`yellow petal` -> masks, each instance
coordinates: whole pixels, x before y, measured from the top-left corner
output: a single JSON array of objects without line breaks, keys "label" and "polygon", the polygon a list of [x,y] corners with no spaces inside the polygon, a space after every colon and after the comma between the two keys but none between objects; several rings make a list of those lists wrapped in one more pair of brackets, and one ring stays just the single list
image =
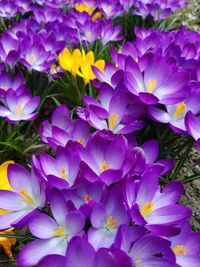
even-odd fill
[{"label": "yellow petal", "polygon": [[8,161],[4,162],[4,163],[0,165],[0,190],[12,190],[12,189],[9,183],[7,175],[7,169],[9,164],[14,164],[14,161]]},{"label": "yellow petal", "polygon": [[94,64],[94,55],[93,51],[89,51],[86,56],[86,58],[87,62],[91,64],[91,65]]},{"label": "yellow petal", "polygon": [[99,60],[95,62],[94,66],[96,67],[103,72],[105,67],[105,61],[103,60]]},{"label": "yellow petal", "polygon": [[93,15],[92,20],[92,22],[95,22],[96,20],[102,16],[103,15],[99,12],[97,12]]},{"label": "yellow petal", "polygon": [[71,72],[72,60],[72,55],[69,49],[67,48],[65,48],[62,53],[59,54],[58,59],[59,65],[64,69],[70,72]]},{"label": "yellow petal", "polygon": [[[4,252],[9,256],[7,257],[12,257],[12,253],[11,249],[13,245],[14,247],[16,244],[16,239],[14,238],[0,237],[0,246],[3,248]],[[1,234],[6,234],[13,235],[15,234],[13,230],[13,228],[11,228],[5,231],[1,232],[0,233]]]}]

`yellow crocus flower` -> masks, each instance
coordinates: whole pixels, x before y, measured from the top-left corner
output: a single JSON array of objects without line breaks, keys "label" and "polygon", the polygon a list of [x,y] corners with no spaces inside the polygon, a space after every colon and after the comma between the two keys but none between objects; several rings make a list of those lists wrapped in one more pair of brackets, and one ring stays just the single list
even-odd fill
[{"label": "yellow crocus flower", "polygon": [[79,68],[80,68],[81,61],[82,55],[80,50],[79,49],[75,49],[72,53],[68,48],[65,48],[61,54],[60,52],[58,59],[59,63],[62,68],[63,69],[69,71],[74,76],[76,76]]},{"label": "yellow crocus flower", "polygon": [[85,84],[87,84],[92,80],[96,78],[92,70],[92,66],[96,66],[99,70],[103,72],[104,70],[105,65],[105,61],[100,59],[95,62],[94,54],[93,51],[89,51],[86,55],[84,50],[80,51],[79,49],[75,49],[72,53],[68,48],[65,48],[58,58],[60,66],[65,70],[69,71],[74,76],[78,75],[84,79]]},{"label": "yellow crocus flower", "polygon": [[[12,190],[12,188],[9,183],[7,175],[8,164],[14,164],[14,161],[6,161],[0,165],[0,190]],[[0,245],[3,249],[6,254],[10,257],[12,257],[12,253],[11,249],[13,245],[14,247],[16,243],[16,239],[14,238],[0,237]],[[14,234],[13,230],[15,229],[11,228],[1,232],[0,233],[1,234],[7,234],[11,235]],[[9,211],[0,209],[0,215],[2,215],[8,213],[9,213]]]},{"label": "yellow crocus flower", "polygon": [[14,161],[10,161],[12,160],[8,161],[7,161],[1,164],[0,167],[0,190],[12,190],[12,189],[9,183],[7,175],[7,169],[9,164],[14,164]]},{"label": "yellow crocus flower", "polygon": [[103,60],[98,60],[95,62],[94,54],[93,51],[89,51],[86,55],[83,56],[80,68],[80,72],[79,70],[78,75],[84,79],[85,84],[89,83],[91,79],[92,80],[96,78],[96,77],[93,72],[92,67],[93,66],[97,67],[97,68],[103,72],[104,70],[105,65],[105,61]]},{"label": "yellow crocus flower", "polygon": [[91,15],[95,9],[95,7],[94,6],[90,6],[86,3],[82,3],[84,4],[77,4],[75,5],[75,9],[80,12],[84,12],[84,11],[90,14]]}]

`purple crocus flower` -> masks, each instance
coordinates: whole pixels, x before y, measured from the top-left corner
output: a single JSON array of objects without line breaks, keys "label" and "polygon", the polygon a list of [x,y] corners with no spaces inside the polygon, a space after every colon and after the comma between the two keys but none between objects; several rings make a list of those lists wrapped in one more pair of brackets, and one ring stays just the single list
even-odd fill
[{"label": "purple crocus flower", "polygon": [[20,73],[19,73],[13,78],[10,76],[8,72],[1,72],[0,77],[0,91],[3,95],[9,89],[11,89],[15,91],[19,89],[20,87],[23,88],[25,84],[24,78],[22,74]]},{"label": "purple crocus flower", "polygon": [[[128,193],[131,189],[135,193],[131,196],[131,200],[128,199],[127,203],[131,209],[131,213],[133,221],[139,225],[146,225],[146,228],[154,232],[160,231],[159,234],[162,235],[171,235],[172,233],[170,228],[178,223],[179,223],[191,216],[191,210],[183,206],[176,204],[180,198],[183,192],[183,185],[179,182],[173,182],[167,185],[161,192],[160,187],[158,183],[158,178],[163,169],[163,165],[155,165],[150,168],[148,168],[141,178],[139,182],[137,181],[132,184],[132,188],[127,188],[126,192]],[[130,182],[129,184],[126,186],[130,186]],[[129,195],[126,196],[129,198]]]},{"label": "purple crocus flower", "polygon": [[17,164],[10,164],[8,167],[8,179],[10,184],[13,191],[4,190],[0,190],[0,197],[1,203],[0,208],[8,211],[8,213],[0,216],[0,229],[2,230],[12,227],[10,226],[18,227],[22,227],[26,225],[27,221],[30,217],[34,215],[36,209],[44,206],[45,202],[45,193],[38,179],[33,171],[29,174],[27,170],[23,167]]},{"label": "purple crocus flower", "polygon": [[37,265],[40,260],[45,256],[51,254],[65,255],[68,244],[72,237],[76,235],[82,235],[82,232],[85,222],[84,218],[81,213],[76,211],[72,212],[68,212],[65,199],[61,192],[54,190],[51,197],[50,202],[51,211],[54,218],[52,218],[47,215],[40,213],[35,214],[35,216],[29,221],[28,226],[31,233],[39,239],[29,242],[20,252],[17,259],[18,264],[23,267],[33,266]]},{"label": "purple crocus flower", "polygon": [[40,102],[40,97],[36,96],[32,97],[31,93],[28,92],[30,91],[24,91],[20,94],[18,95],[16,90],[16,92],[11,89],[10,89],[6,92],[5,97],[5,104],[4,106],[0,106],[0,115],[1,117],[5,117],[9,122],[14,124],[22,120],[33,120],[38,116],[38,112],[34,112],[35,110],[38,106]]},{"label": "purple crocus flower", "polygon": [[200,266],[200,255],[199,257],[200,249],[200,233],[197,233],[191,232],[190,225],[187,221],[185,224],[181,225],[181,231],[179,235],[170,238],[171,244],[171,248],[176,259],[176,262],[179,266],[184,267],[190,267],[192,263],[192,267],[196,267]]},{"label": "purple crocus flower", "polygon": [[121,6],[118,1],[107,0],[105,1],[99,2],[98,6],[101,12],[108,18],[120,16],[123,12],[123,8]]},{"label": "purple crocus flower", "polygon": [[13,38],[9,32],[4,32],[1,37],[0,40],[0,56],[1,60],[11,65],[12,66],[18,60],[19,56],[19,43],[18,39]]},{"label": "purple crocus flower", "polygon": [[52,267],[121,267],[119,266],[128,267],[132,267],[131,260],[123,251],[103,248],[99,249],[96,253],[94,249],[88,241],[84,238],[78,237],[74,237],[70,242],[67,248],[66,257],[58,255],[50,255],[44,258],[38,265],[38,267],[47,267],[45,266]]},{"label": "purple crocus flower", "polygon": [[0,5],[0,17],[7,18],[15,17],[17,15],[18,9],[16,5],[14,5],[16,4],[10,1],[5,1],[7,2],[1,2]]},{"label": "purple crocus flower", "polygon": [[65,189],[72,186],[74,184],[79,172],[80,158],[78,151],[75,144],[71,142],[70,141],[65,148],[59,147],[57,149],[56,153],[56,157],[55,159],[49,155],[45,153],[41,153],[38,157],[38,160],[34,155],[33,159],[33,163],[35,168],[41,177],[42,178],[46,181],[48,181],[48,184],[55,187],[59,189]]},{"label": "purple crocus flower", "polygon": [[[158,141],[154,140],[150,140],[146,142],[139,147],[136,145],[133,147],[129,145],[131,152],[139,156],[140,155],[139,159],[137,166],[135,166],[134,172],[141,175],[141,174],[145,172],[146,169],[153,165],[155,164],[153,163],[159,164],[163,166],[163,169],[160,175],[164,175],[170,171],[173,167],[175,163],[176,162],[172,159],[165,159],[157,160],[157,159],[159,155],[159,145]],[[130,138],[128,135],[128,139]],[[130,140],[127,141],[130,142]]]},{"label": "purple crocus flower", "polygon": [[200,118],[196,116],[190,111],[188,111],[188,112],[185,119],[185,125],[188,132],[197,142],[197,147],[200,152]]},{"label": "purple crocus flower", "polygon": [[133,166],[134,160],[129,153],[125,139],[122,137],[114,137],[114,139],[110,141],[106,140],[105,138],[101,136],[101,132],[97,132],[90,140],[87,145],[85,149],[80,150],[80,154],[82,162],[81,163],[81,171],[84,177],[91,182],[94,182],[100,180],[104,182],[105,184],[109,185],[117,182],[129,172]]},{"label": "purple crocus flower", "polygon": [[69,4],[71,0],[34,0],[34,2],[39,4],[40,5],[45,5],[50,7],[55,8],[57,9],[62,8],[67,4],[68,4],[69,1]]},{"label": "purple crocus flower", "polygon": [[79,237],[74,237],[69,243],[66,253],[66,258],[65,256],[57,255],[51,255],[44,258],[38,265],[38,267],[47,267],[45,266],[52,267],[96,267],[95,260],[95,253],[94,249],[90,243],[88,243],[87,239]]},{"label": "purple crocus flower", "polygon": [[117,69],[114,65],[113,63],[109,62],[107,62],[105,66],[104,71],[102,72],[97,68],[94,66],[93,65],[92,69],[96,77],[101,83],[95,81],[96,80],[92,80],[91,82],[96,88],[100,88],[100,86],[102,82],[103,82],[111,86],[113,85],[112,82],[112,78],[113,74],[117,71]]},{"label": "purple crocus flower", "polygon": [[115,239],[118,229],[121,224],[129,224],[129,218],[125,209],[123,201],[123,197],[119,186],[115,186],[110,189],[106,192],[102,198],[102,202],[95,204],[91,216],[91,220],[92,228],[89,229],[88,236],[89,241],[97,251],[98,248],[104,247],[108,248],[114,243]]},{"label": "purple crocus flower", "polygon": [[143,227],[135,226],[122,225],[119,230],[116,244],[129,255],[132,260],[132,266],[153,267],[179,267],[174,262],[160,256],[155,255],[161,255],[166,252],[170,249],[170,242],[167,240],[157,236],[150,234],[146,234],[147,230]]},{"label": "purple crocus flower", "polygon": [[99,182],[101,181],[91,183],[82,177],[81,176],[77,184],[72,187],[72,188],[67,190],[65,196],[66,194],[66,199],[71,202],[74,207],[75,210],[79,210],[83,213],[86,218],[90,217],[92,209],[94,205],[94,203],[98,203],[101,199],[105,186],[103,182]]},{"label": "purple crocus flower", "polygon": [[129,97],[125,87],[121,84],[114,90],[111,86],[103,83],[99,90],[99,101],[89,96],[82,97],[86,107],[85,109],[80,108],[76,110],[79,117],[87,121],[91,125],[95,128],[100,130],[107,129],[117,134],[127,134],[134,131],[138,130],[144,127],[145,123],[144,121],[138,119],[144,114],[145,110],[144,105],[136,99]]},{"label": "purple crocus flower", "polygon": [[99,23],[93,23],[90,18],[90,20],[88,20],[83,24],[81,24],[77,23],[78,29],[79,29],[79,33],[78,33],[80,37],[81,41],[85,41],[89,43],[91,43],[98,39],[99,39],[100,33],[101,28]]},{"label": "purple crocus flower", "polygon": [[175,105],[166,105],[166,111],[155,107],[149,107],[148,110],[150,117],[151,117],[155,120],[164,123],[169,123],[170,126],[175,132],[180,133],[186,132],[185,121],[185,117],[187,112],[190,111],[194,113],[195,114],[199,113],[200,109],[200,94],[199,89],[195,87],[191,92],[188,97],[181,102]]},{"label": "purple crocus flower", "polygon": [[41,72],[48,71],[50,68],[51,62],[49,62],[49,57],[50,59],[51,52],[45,50],[44,46],[40,43],[38,38],[34,40],[33,44],[32,44],[30,39],[26,38],[28,39],[24,39],[23,44],[23,45],[21,48],[21,54],[20,59],[22,64],[27,67],[30,72],[33,69]]},{"label": "purple crocus flower", "polygon": [[107,21],[103,23],[102,22],[101,35],[102,44],[105,46],[108,42],[112,41],[117,42],[115,41],[120,41],[124,38],[123,36],[119,36],[122,30],[122,25],[114,26],[112,20],[109,20]]},{"label": "purple crocus flower", "polygon": [[[149,53],[140,58],[140,64],[137,64],[130,56],[126,58],[125,69],[125,83],[129,91],[135,95],[139,96],[141,101],[148,105],[153,105],[158,103],[163,104],[175,104],[181,102],[187,96],[188,90],[187,86],[189,79],[189,73],[185,71],[178,71],[175,65],[171,63],[166,61],[164,57],[158,54],[153,54]],[[159,62],[159,70],[157,67],[157,62]]]},{"label": "purple crocus flower", "polygon": [[47,143],[52,147],[55,149],[59,146],[65,147],[67,143],[69,140],[73,140],[78,142],[84,146],[86,145],[90,137],[90,133],[88,124],[82,120],[75,120],[71,121],[70,116],[70,114],[68,108],[64,105],[60,105],[60,106],[56,108],[53,112],[52,116],[52,120],[51,125],[47,120],[42,122],[40,128],[40,135],[43,142]]}]

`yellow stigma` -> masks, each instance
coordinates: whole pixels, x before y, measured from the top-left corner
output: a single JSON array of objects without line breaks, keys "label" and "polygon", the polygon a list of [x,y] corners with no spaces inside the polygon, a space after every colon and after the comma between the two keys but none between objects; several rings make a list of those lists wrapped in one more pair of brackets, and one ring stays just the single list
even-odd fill
[{"label": "yellow stigma", "polygon": [[62,227],[60,225],[57,230],[53,232],[54,235],[62,237],[65,236],[65,233]]},{"label": "yellow stigma", "polygon": [[21,115],[23,111],[22,105],[20,104],[18,104],[15,111],[15,114],[17,117]]},{"label": "yellow stigma", "polygon": [[140,212],[142,216],[145,216],[152,212],[153,206],[154,206],[154,202],[146,202],[141,209]]},{"label": "yellow stigma", "polygon": [[106,228],[111,229],[115,227],[117,225],[118,221],[116,220],[111,216],[108,218],[108,220],[106,224]]},{"label": "yellow stigma", "polygon": [[149,80],[148,83],[147,91],[148,93],[152,93],[156,86],[157,82],[156,80]]},{"label": "yellow stigma", "polygon": [[5,87],[3,88],[5,92],[6,91],[8,90],[8,87]]},{"label": "yellow stigma", "polygon": [[31,65],[33,65],[36,59],[35,55],[32,54],[32,55],[28,57],[28,63]]},{"label": "yellow stigma", "polygon": [[177,106],[175,116],[178,117],[184,112],[187,107],[185,103],[183,102],[182,102]]},{"label": "yellow stigma", "polygon": [[29,205],[33,205],[34,204],[34,200],[32,198],[24,189],[20,189],[19,191],[19,195],[20,194],[24,197],[20,198],[21,201]]},{"label": "yellow stigma", "polygon": [[90,195],[88,194],[86,194],[85,197],[85,202],[87,203],[92,199]]},{"label": "yellow stigma", "polygon": [[184,245],[177,245],[172,249],[174,253],[174,254],[179,255],[185,255],[187,253],[187,249],[182,246]]},{"label": "yellow stigma", "polygon": [[136,259],[135,264],[141,264],[143,262],[141,260],[137,260]]},{"label": "yellow stigma", "polygon": [[136,57],[135,62],[138,63],[139,61],[138,57],[137,59]]},{"label": "yellow stigma", "polygon": [[110,116],[109,129],[112,130],[115,128],[118,116],[116,115],[118,114],[114,114],[112,112]]},{"label": "yellow stigma", "polygon": [[90,41],[91,41],[92,32],[91,34],[91,32],[87,32],[86,35],[87,40]]},{"label": "yellow stigma", "polygon": [[110,6],[109,4],[107,7],[107,12],[110,13],[112,8],[111,4]]},{"label": "yellow stigma", "polygon": [[77,141],[78,142],[84,146],[85,146],[85,143],[83,138],[78,138]]},{"label": "yellow stigma", "polygon": [[66,170],[63,166],[61,169],[61,177],[66,180],[67,180],[67,177]]},{"label": "yellow stigma", "polygon": [[100,173],[101,173],[107,170],[111,169],[111,165],[107,165],[107,162],[105,161],[104,160],[100,168]]},{"label": "yellow stigma", "polygon": [[50,73],[53,74],[57,73],[56,72],[57,66],[56,64],[52,64],[50,69]]}]

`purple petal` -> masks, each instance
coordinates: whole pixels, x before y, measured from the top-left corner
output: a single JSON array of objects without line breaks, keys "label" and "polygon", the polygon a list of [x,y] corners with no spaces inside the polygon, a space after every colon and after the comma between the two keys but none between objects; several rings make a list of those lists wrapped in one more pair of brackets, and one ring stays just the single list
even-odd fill
[{"label": "purple petal", "polygon": [[45,257],[39,262],[40,263],[36,266],[41,267],[65,267],[66,265],[66,257],[59,255],[50,255]]},{"label": "purple petal", "polygon": [[78,237],[74,237],[69,243],[66,255],[66,266],[69,267],[95,267],[95,252],[93,248],[85,239]]},{"label": "purple petal", "polygon": [[29,267],[37,265],[42,258],[47,255],[52,254],[65,255],[66,247],[67,247],[67,243],[62,242],[60,237],[54,237],[54,238],[43,240],[36,240],[29,243],[20,251],[18,256],[17,259],[17,264],[23,267]]},{"label": "purple petal", "polygon": [[29,221],[28,226],[31,233],[35,236],[42,239],[46,239],[50,238],[55,237],[54,232],[57,230],[58,226],[54,220],[50,217],[48,215],[37,212],[39,213],[35,214],[33,218]]}]

